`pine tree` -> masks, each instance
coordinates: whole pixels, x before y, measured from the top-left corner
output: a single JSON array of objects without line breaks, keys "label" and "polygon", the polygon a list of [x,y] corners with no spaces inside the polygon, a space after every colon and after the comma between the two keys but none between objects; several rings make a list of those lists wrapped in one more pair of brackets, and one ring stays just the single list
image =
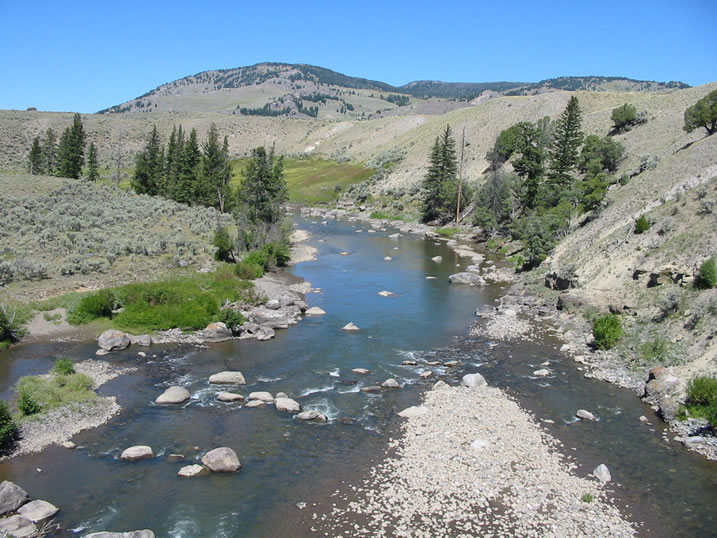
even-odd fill
[{"label": "pine tree", "polygon": [[427,222],[452,216],[455,212],[455,201],[451,195],[455,190],[457,179],[457,164],[455,144],[450,127],[448,124],[441,135],[437,137],[431,150],[429,170],[423,180],[424,200],[423,221]]},{"label": "pine tree", "polygon": [[59,161],[58,176],[77,179],[81,176],[84,161],[84,157],[85,135],[80,114],[75,114],[73,120],[72,126],[66,129],[60,141],[60,146],[58,152]]},{"label": "pine tree", "polygon": [[60,138],[58,146],[57,155],[58,164],[56,172],[59,177],[71,177],[69,171],[71,159],[71,138],[70,129],[68,126],[63,132]]},{"label": "pine tree", "polygon": [[47,128],[46,135],[42,150],[43,158],[44,162],[43,167],[46,174],[53,175],[56,173],[57,161],[57,138],[52,128]]},{"label": "pine tree", "polygon": [[518,132],[516,142],[516,150],[521,156],[514,161],[513,165],[516,172],[522,179],[522,183],[520,187],[520,202],[524,209],[533,209],[537,206],[539,188],[544,172],[544,165],[545,155],[542,143],[543,137],[541,129],[529,122],[521,122],[516,125]]},{"label": "pine tree", "polygon": [[43,159],[42,150],[39,137],[35,135],[28,157],[28,170],[31,175],[40,175],[44,173]]},{"label": "pine tree", "polygon": [[283,215],[281,204],[288,200],[288,196],[283,169],[283,157],[275,158],[274,147],[268,154],[263,146],[252,150],[252,155],[245,170],[243,180],[237,194],[239,204],[247,214],[250,221],[275,224],[281,222]]},{"label": "pine tree", "polygon": [[550,187],[557,191],[570,189],[574,180],[572,174],[578,162],[578,152],[584,136],[581,130],[581,113],[577,97],[572,96],[566,108],[556,123],[553,143],[550,152]]},{"label": "pine tree", "polygon": [[88,172],[87,179],[92,182],[96,182],[99,177],[99,171],[97,159],[97,151],[94,142],[91,142],[88,151]]},{"label": "pine tree", "polygon": [[181,160],[179,170],[178,179],[173,198],[178,202],[189,204],[195,203],[194,193],[200,170],[199,169],[201,162],[201,152],[199,146],[196,130],[192,129],[188,139],[184,145],[181,155]]},{"label": "pine tree", "polygon": [[228,191],[228,181],[226,175],[225,153],[219,143],[219,136],[216,126],[213,122],[210,126],[207,140],[202,145],[202,173],[197,196],[197,200],[208,206],[217,207],[223,212],[226,198]]},{"label": "pine tree", "polygon": [[174,126],[168,142],[167,149],[165,156],[164,182],[161,194],[168,198],[174,199],[179,182],[179,177],[184,147],[184,135],[181,124],[178,129]]},{"label": "pine tree", "polygon": [[139,194],[158,195],[162,181],[163,161],[162,149],[156,126],[154,126],[144,150],[137,155],[135,173],[131,183],[135,191]]}]

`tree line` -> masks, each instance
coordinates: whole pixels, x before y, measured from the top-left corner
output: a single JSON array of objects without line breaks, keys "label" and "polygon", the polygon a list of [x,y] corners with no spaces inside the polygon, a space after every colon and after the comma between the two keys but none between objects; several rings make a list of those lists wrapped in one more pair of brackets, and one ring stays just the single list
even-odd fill
[{"label": "tree line", "polygon": [[[86,134],[82,122],[80,114],[75,114],[71,126],[66,127],[58,142],[57,137],[52,128],[48,128],[43,139],[39,136],[34,137],[28,156],[28,172],[33,175],[50,175],[78,179],[82,176],[85,158]],[[91,142],[87,151],[87,161],[86,178],[91,181],[96,181],[99,177],[99,172],[97,150],[95,144]]]}]

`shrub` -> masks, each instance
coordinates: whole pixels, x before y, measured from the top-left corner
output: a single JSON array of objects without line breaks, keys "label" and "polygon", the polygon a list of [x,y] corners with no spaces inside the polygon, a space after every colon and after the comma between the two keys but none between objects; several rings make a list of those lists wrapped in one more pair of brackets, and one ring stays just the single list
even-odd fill
[{"label": "shrub", "polygon": [[38,413],[43,409],[32,396],[29,391],[25,390],[20,390],[18,404],[18,408],[23,415],[28,416]]},{"label": "shrub", "polygon": [[215,259],[227,262],[234,261],[233,244],[228,232],[225,227],[218,227],[214,234],[213,241],[213,246],[217,249],[215,253]]},{"label": "shrub", "polygon": [[631,104],[626,103],[612,110],[611,118],[613,122],[613,128],[615,132],[629,131],[632,127],[632,126],[647,122],[646,113],[638,113],[636,107]]},{"label": "shrub", "polygon": [[595,339],[595,348],[603,350],[612,349],[623,335],[623,331],[621,322],[618,316],[613,314],[609,314],[597,318],[593,323],[593,335]]},{"label": "shrub", "polygon": [[77,305],[68,315],[68,321],[74,325],[88,323],[100,317],[112,318],[112,312],[115,301],[114,293],[108,289],[103,290],[84,296]]},{"label": "shrub", "polygon": [[717,262],[714,256],[703,262],[699,269],[699,275],[695,282],[698,287],[704,289],[710,289],[717,286]]},{"label": "shrub", "polygon": [[17,439],[18,431],[15,423],[10,414],[8,406],[6,402],[0,400],[0,453],[5,454],[11,449]]},{"label": "shrub", "polygon": [[705,418],[711,422],[713,426],[717,426],[717,378],[705,376],[698,376],[689,381],[687,392],[687,406],[691,414]]},{"label": "shrub", "polygon": [[0,304],[0,343],[11,343],[17,341],[22,336],[23,332],[16,318],[16,313],[12,312],[10,308],[3,304]]},{"label": "shrub", "polygon": [[582,502],[590,503],[593,502],[594,498],[593,494],[587,493],[581,497]]},{"label": "shrub", "polygon": [[235,266],[235,274],[240,278],[248,280],[252,280],[260,277],[264,274],[264,270],[263,265],[249,261],[244,260]]},{"label": "shrub", "polygon": [[53,367],[53,372],[57,375],[70,375],[75,373],[74,364],[72,360],[68,358],[61,358],[56,360]]},{"label": "shrub", "polygon": [[650,224],[648,220],[645,215],[641,215],[635,222],[635,226],[634,233],[637,234],[641,234],[645,232],[650,229]]},{"label": "shrub", "polygon": [[241,313],[230,308],[226,308],[228,309],[221,310],[219,320],[226,324],[227,327],[233,332],[237,332],[240,326],[244,323],[245,319]]}]

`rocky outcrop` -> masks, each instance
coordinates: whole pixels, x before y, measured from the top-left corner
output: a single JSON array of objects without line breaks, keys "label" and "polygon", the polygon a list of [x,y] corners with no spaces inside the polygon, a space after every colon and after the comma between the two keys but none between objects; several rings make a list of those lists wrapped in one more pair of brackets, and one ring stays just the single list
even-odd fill
[{"label": "rocky outcrop", "polygon": [[125,349],[130,346],[131,342],[129,335],[120,331],[114,330],[107,330],[100,335],[98,339],[98,344],[100,348],[107,352],[115,350],[120,350]]},{"label": "rocky outcrop", "polygon": [[212,472],[236,472],[241,468],[241,464],[235,451],[228,447],[220,447],[210,451],[203,456],[201,460],[203,465]]},{"label": "rocky outcrop", "polygon": [[658,411],[662,418],[667,421],[674,420],[679,409],[682,396],[684,393],[684,382],[677,376],[676,376],[673,369],[668,367],[657,367],[650,370],[648,380],[645,387],[643,399],[649,403],[658,406]]},{"label": "rocky outcrop", "polygon": [[171,386],[162,393],[154,402],[158,404],[180,404],[190,399],[190,393],[186,388],[178,386]]}]

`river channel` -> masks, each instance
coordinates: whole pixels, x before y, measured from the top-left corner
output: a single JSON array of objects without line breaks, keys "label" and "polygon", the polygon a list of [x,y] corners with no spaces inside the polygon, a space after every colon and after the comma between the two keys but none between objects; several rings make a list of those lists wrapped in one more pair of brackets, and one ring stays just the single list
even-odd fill
[{"label": "river channel", "polygon": [[[100,394],[116,396],[124,411],[104,426],[74,436],[75,451],[53,446],[41,452],[0,463],[0,479],[16,481],[35,499],[46,499],[61,508],[57,518],[67,537],[99,530],[127,531],[149,527],[159,536],[184,537],[290,536],[314,535],[302,521],[341,481],[357,479],[383,453],[388,437],[397,433],[396,411],[416,403],[438,376],[453,384],[468,371],[480,371],[490,384],[503,388],[538,418],[554,420],[544,428],[564,443],[566,454],[578,463],[578,472],[587,474],[600,462],[611,468],[615,498],[631,520],[644,522],[639,531],[644,536],[713,536],[717,525],[717,466],[662,438],[658,417],[631,393],[599,381],[584,378],[572,360],[559,352],[560,343],[547,327],[535,342],[508,343],[467,336],[476,308],[495,303],[503,291],[500,284],[480,288],[448,284],[448,276],[473,262],[459,257],[442,242],[406,236],[389,238],[393,230],[370,233],[367,224],[295,218],[297,225],[313,234],[309,242],[318,249],[318,260],[299,264],[290,271],[320,290],[306,295],[306,301],[327,311],[325,316],[307,317],[269,341],[237,340],[202,348],[187,346],[152,346],[156,358],[140,358],[133,347],[103,358],[113,363],[139,368],[100,387]],[[80,361],[94,356],[95,342],[29,343],[0,354],[0,397],[9,401],[19,376],[46,373],[56,358],[64,355]],[[224,389],[207,384],[209,375],[224,370],[241,370],[248,383],[239,392],[285,392],[307,409],[319,409],[331,419],[326,425],[301,423],[270,406],[254,409],[218,402],[215,396]],[[240,473],[181,480],[176,471],[217,446],[232,446],[243,464]],[[157,406],[152,401],[169,385],[185,385],[193,395],[183,406]],[[132,463],[120,461],[119,454],[130,445],[152,445],[156,458]],[[459,360],[455,369],[434,368],[434,379],[422,381],[419,375],[432,358]],[[379,384],[393,376],[404,388],[375,394],[360,392],[362,386]],[[600,419],[595,422],[574,421],[577,408],[591,409]],[[551,361],[551,377],[535,379],[531,372],[545,360]],[[167,462],[169,453],[185,454],[186,462]],[[361,327],[357,333],[340,330],[349,321]],[[353,374],[352,368],[368,368],[369,375]],[[402,366],[408,357],[418,361],[418,366]],[[653,427],[639,422],[640,415],[648,416]],[[395,295],[386,297],[377,294],[385,289]],[[300,512],[297,502],[309,505]]]}]

